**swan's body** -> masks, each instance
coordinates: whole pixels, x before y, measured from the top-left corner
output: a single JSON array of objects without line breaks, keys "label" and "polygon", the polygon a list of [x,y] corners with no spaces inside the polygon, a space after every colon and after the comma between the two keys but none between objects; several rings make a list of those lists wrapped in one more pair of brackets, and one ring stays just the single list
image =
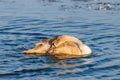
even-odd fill
[{"label": "swan's body", "polygon": [[53,56],[60,55],[58,56],[62,55],[77,56],[86,56],[91,54],[92,52],[90,48],[86,45],[84,44],[78,39],[72,36],[66,35],[61,35],[63,36],[58,36],[54,38],[50,39],[45,39],[40,41],[36,43],[35,44],[35,48],[28,50],[27,50],[22,53],[29,53],[27,54],[31,53],[35,54],[33,53],[44,54],[49,53],[51,55],[55,55]]}]

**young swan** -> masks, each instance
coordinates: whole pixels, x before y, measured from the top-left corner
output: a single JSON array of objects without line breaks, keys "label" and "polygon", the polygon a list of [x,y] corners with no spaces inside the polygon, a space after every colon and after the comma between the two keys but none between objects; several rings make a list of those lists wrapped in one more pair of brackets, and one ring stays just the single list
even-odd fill
[{"label": "young swan", "polygon": [[56,56],[60,55],[58,56],[62,55],[77,56],[86,56],[91,54],[92,52],[90,48],[86,45],[84,44],[78,39],[72,36],[66,35],[61,35],[63,36],[58,36],[54,38],[50,39],[46,39],[42,40],[39,42],[35,43],[35,48],[28,50],[27,50],[22,53],[28,54],[32,53],[32,54],[36,53],[40,54],[44,54],[49,53],[51,55],[56,55],[54,56],[58,55]]}]

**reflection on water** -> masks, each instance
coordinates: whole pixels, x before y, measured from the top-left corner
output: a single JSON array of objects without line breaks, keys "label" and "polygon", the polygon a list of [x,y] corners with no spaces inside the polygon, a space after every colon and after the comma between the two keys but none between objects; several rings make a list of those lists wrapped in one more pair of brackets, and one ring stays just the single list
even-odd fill
[{"label": "reflection on water", "polygon": [[[0,0],[0,52],[1,50],[0,57],[0,80],[42,80],[40,79],[47,80],[74,80],[120,80],[120,65],[119,61],[120,57],[119,50],[120,44],[120,14],[119,16],[120,10],[120,4],[119,0]],[[59,35],[64,35],[62,34],[66,34],[74,36],[81,40],[91,48],[93,52],[91,56],[85,57],[80,57],[69,59],[60,60],[48,55],[35,55],[27,56],[20,53],[23,51],[32,48],[34,43],[40,40],[52,37]]]}]

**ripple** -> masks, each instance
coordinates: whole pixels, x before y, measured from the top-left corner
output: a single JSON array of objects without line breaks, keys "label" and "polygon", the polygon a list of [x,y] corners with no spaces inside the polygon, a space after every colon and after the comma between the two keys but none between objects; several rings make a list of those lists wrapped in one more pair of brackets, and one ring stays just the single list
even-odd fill
[{"label": "ripple", "polygon": [[[0,79],[2,80],[6,79],[7,80],[11,79],[12,80],[39,80],[43,79],[44,80],[48,79],[52,80],[54,79],[59,80],[63,79],[68,80],[79,80],[77,79],[86,80],[99,80],[97,79],[106,80],[119,80],[120,71],[119,67],[120,63],[119,62],[120,56],[119,52],[120,42],[120,26],[119,17],[120,5],[119,0],[111,0],[107,1],[103,0],[102,1],[98,0],[99,1],[93,0],[66,0],[68,1],[62,0],[30,0],[29,2],[24,0],[16,1],[14,0],[10,1],[4,0],[0,0],[0,52],[1,50],[0,59]],[[52,59],[49,55],[37,56],[26,56],[20,53],[24,50],[32,48],[34,43],[42,39],[50,38],[58,35],[62,35],[64,34],[72,35],[80,39],[91,48],[93,52],[91,56],[86,57],[76,58],[61,60]]]},{"label": "ripple", "polygon": [[15,35],[45,35],[41,33],[28,33],[16,32],[1,32],[1,34],[2,34],[6,35],[4,34]]},{"label": "ripple", "polygon": [[0,76],[3,76],[1,77],[6,76],[11,76],[23,74],[29,73],[33,73],[36,72],[34,73],[46,74],[48,72],[50,72],[54,70],[50,68],[39,68],[41,69],[38,68],[36,69],[24,69],[17,71],[16,71],[9,73],[1,73]]}]

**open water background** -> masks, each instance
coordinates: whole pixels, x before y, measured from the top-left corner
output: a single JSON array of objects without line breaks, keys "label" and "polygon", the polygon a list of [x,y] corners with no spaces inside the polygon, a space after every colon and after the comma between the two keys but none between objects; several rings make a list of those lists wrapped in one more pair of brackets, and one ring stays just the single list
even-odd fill
[{"label": "open water background", "polygon": [[[120,80],[120,0],[0,0],[0,80]],[[21,53],[24,50],[32,48],[34,43],[42,39],[53,37],[58,35],[62,35],[64,34],[71,35],[76,37],[80,39],[91,48],[93,52],[91,56],[82,58],[77,58],[61,60],[54,60],[48,56],[26,56]]]}]

